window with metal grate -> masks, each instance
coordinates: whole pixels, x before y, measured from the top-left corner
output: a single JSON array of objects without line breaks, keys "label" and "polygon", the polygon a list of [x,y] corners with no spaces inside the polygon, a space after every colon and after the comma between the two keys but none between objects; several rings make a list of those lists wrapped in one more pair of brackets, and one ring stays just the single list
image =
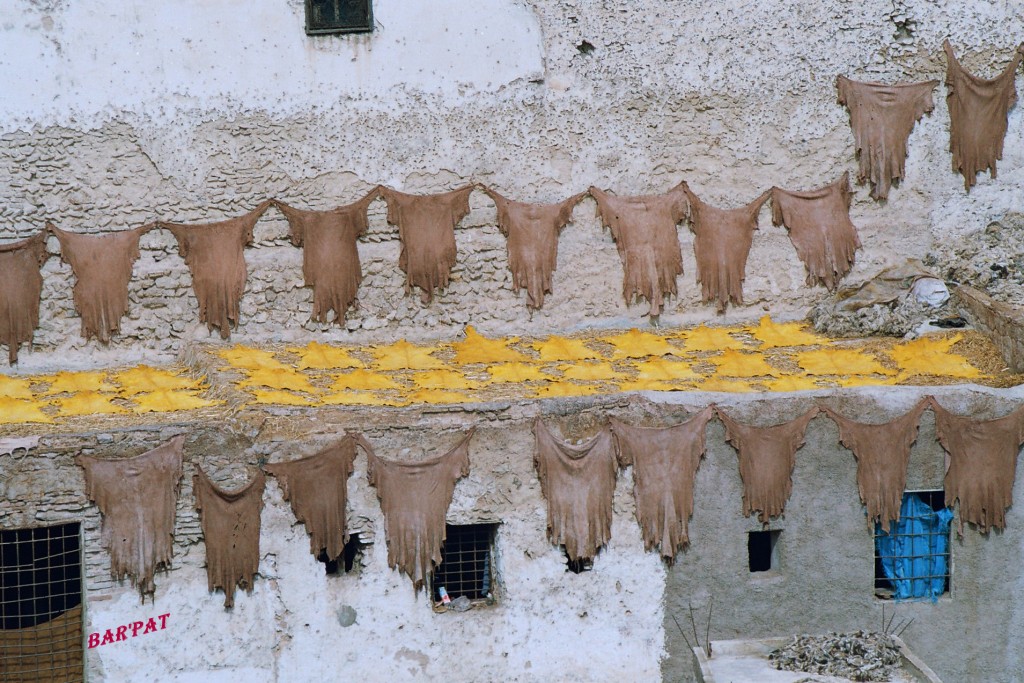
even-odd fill
[{"label": "window with metal grate", "polygon": [[373,30],[372,0],[305,0],[306,18],[306,34],[311,35],[368,32]]},{"label": "window with metal grate", "polygon": [[493,599],[493,547],[498,524],[483,523],[466,525],[446,525],[446,538],[442,553],[442,562],[435,570],[432,577],[432,591],[435,601],[441,601],[444,594],[453,600],[463,595],[471,600]]},{"label": "window with metal grate", "polygon": [[885,600],[910,601],[933,600],[950,591],[951,564],[950,545],[950,523],[954,514],[946,505],[943,490],[905,491],[898,521],[891,521],[889,531],[885,533],[877,523],[874,532],[875,565],[874,588],[875,596]]}]

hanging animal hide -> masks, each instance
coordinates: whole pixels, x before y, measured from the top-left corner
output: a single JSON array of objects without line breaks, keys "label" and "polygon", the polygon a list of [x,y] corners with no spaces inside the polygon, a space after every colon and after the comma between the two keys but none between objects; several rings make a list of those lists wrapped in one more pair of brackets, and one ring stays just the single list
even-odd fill
[{"label": "hanging animal hide", "polygon": [[709,406],[680,425],[661,429],[632,427],[612,417],[611,428],[617,440],[622,466],[633,465],[634,491],[637,516],[647,552],[659,546],[662,557],[671,565],[677,552],[689,545],[688,522],[693,512],[693,492],[695,475],[706,450],[706,425],[714,413],[714,409]]},{"label": "hanging animal hide", "polygon": [[304,523],[310,538],[311,553],[315,556],[325,553],[329,561],[335,560],[342,555],[348,536],[346,517],[347,511],[347,481],[352,472],[355,455],[355,439],[347,434],[342,440],[314,455],[293,461],[265,465],[265,469],[278,480],[285,500],[290,502],[297,521]]},{"label": "hanging animal hide", "polygon": [[945,410],[932,398],[930,403],[936,417],[936,430],[940,443],[949,454],[944,484],[946,505],[951,506],[959,498],[960,528],[965,520],[978,526],[982,533],[987,533],[990,527],[1005,529],[1005,511],[1012,503],[1012,492],[1019,449],[1024,442],[1024,404],[1002,418],[978,421],[955,415]]},{"label": "hanging animal hide", "polygon": [[926,399],[921,401],[905,415],[883,424],[873,424],[856,422],[843,417],[828,408],[822,409],[838,425],[841,443],[853,452],[857,462],[857,479],[860,496],[867,508],[868,524],[872,527],[877,521],[888,534],[891,521],[899,521],[911,449],[917,438],[920,416],[930,402]]},{"label": "hanging animal hide", "polygon": [[457,480],[469,474],[469,442],[475,431],[473,427],[456,446],[443,455],[422,462],[404,462],[388,461],[377,457],[369,443],[360,435],[354,437],[367,454],[367,474],[370,485],[375,487],[384,514],[389,567],[396,568],[410,577],[417,591],[422,587],[434,569],[442,560],[441,552],[446,536],[445,521]]},{"label": "hanging animal hide", "polygon": [[610,428],[606,426],[594,437],[585,444],[578,446],[557,441],[539,417],[533,422],[536,443],[534,461],[548,509],[547,535],[552,545],[564,545],[567,556],[573,562],[592,559],[611,537],[612,505],[618,465],[615,440]]},{"label": "hanging animal hide", "polygon": [[838,76],[836,82],[839,104],[848,106],[859,165],[857,180],[860,185],[870,180],[872,197],[879,200],[886,199],[892,185],[904,177],[908,138],[916,122],[934,109],[932,92],[939,81],[890,85],[874,82],[861,82]]},{"label": "hanging animal hide", "polygon": [[38,323],[42,283],[41,267],[49,257],[46,247],[46,232],[42,232],[25,239],[0,245],[0,342],[8,346],[10,365],[17,361],[19,346],[26,342],[31,343]]},{"label": "hanging animal hide", "polygon": [[221,339],[228,339],[232,328],[238,325],[239,303],[245,287],[247,273],[243,250],[253,240],[253,229],[257,221],[270,205],[270,200],[266,200],[245,215],[219,222],[199,225],[188,225],[159,222],[157,226],[169,229],[177,240],[180,254],[192,274],[194,291],[198,301],[200,322],[207,322],[208,329],[219,328]]},{"label": "hanging animal hide", "polygon": [[76,461],[84,470],[86,496],[99,507],[102,516],[101,543],[111,553],[111,574],[118,582],[128,575],[132,585],[137,586],[143,598],[155,592],[153,578],[156,570],[169,568],[172,559],[174,523],[182,469],[182,451],[185,435],[179,435],[159,447],[135,457],[123,459],[99,459],[83,455],[76,456]]},{"label": "hanging animal hide", "polygon": [[721,209],[703,203],[684,183],[683,187],[690,204],[691,231],[695,234],[694,249],[697,265],[697,280],[702,286],[702,299],[705,303],[716,301],[717,313],[723,313],[730,302],[743,305],[742,287],[745,276],[745,265],[752,245],[753,233],[757,228],[758,211],[771,194],[768,190],[746,206],[735,209]]},{"label": "hanging animal hide", "polygon": [[805,266],[808,286],[823,285],[830,291],[834,291],[840,279],[848,273],[854,263],[856,251],[861,245],[856,229],[849,217],[851,194],[848,172],[837,181],[812,191],[794,192],[772,187],[772,219],[775,226],[785,225],[799,257]]},{"label": "hanging animal hide", "polygon": [[760,523],[767,525],[771,518],[782,515],[792,488],[792,474],[795,463],[795,453],[803,445],[806,426],[820,411],[816,407],[790,422],[768,427],[755,427],[737,423],[718,409],[717,414],[725,426],[727,440],[738,452],[740,474],[743,485],[743,515],[748,516],[757,511]]},{"label": "hanging animal hide", "polygon": [[415,285],[421,289],[421,300],[424,304],[431,303],[435,289],[443,289],[448,286],[451,270],[456,261],[456,248],[454,228],[469,212],[469,197],[475,186],[470,185],[450,192],[431,195],[410,195],[382,186],[380,190],[388,205],[387,222],[398,226],[401,245],[399,266],[406,274],[406,288],[407,294]]},{"label": "hanging animal hide", "polygon": [[982,79],[966,71],[956,59],[950,42],[946,40],[943,45],[947,58],[946,84],[948,89],[947,102],[950,118],[950,147],[953,171],[963,175],[967,192],[976,184],[978,172],[989,170],[993,179],[997,177],[996,161],[1002,158],[1003,144],[1007,128],[1009,110],[1016,103],[1015,74],[1022,57],[1020,46],[1002,73],[993,79]]},{"label": "hanging animal hide", "polygon": [[233,608],[236,585],[251,594],[260,559],[259,551],[260,519],[266,480],[264,474],[258,470],[250,483],[234,491],[226,491],[216,486],[200,468],[196,466],[196,473],[193,478],[193,488],[206,546],[207,562],[208,590],[212,593],[219,587],[225,594],[224,608]]},{"label": "hanging animal hide", "polygon": [[357,291],[362,279],[362,274],[356,240],[368,229],[367,210],[370,203],[379,196],[379,188],[374,188],[363,198],[351,204],[328,211],[309,211],[297,209],[275,200],[274,204],[288,218],[291,242],[297,247],[303,247],[303,273],[306,286],[312,286],[314,294],[312,320],[322,323],[328,322],[328,315],[333,309],[335,322],[339,325],[345,324],[347,311],[356,299]]},{"label": "hanging animal hide", "polygon": [[650,303],[649,315],[656,316],[662,312],[665,297],[675,296],[677,292],[676,276],[683,274],[681,251],[676,225],[687,216],[686,184],[682,182],[664,194],[623,197],[608,194],[593,186],[589,191],[596,201],[598,214],[605,226],[609,228],[615,241],[624,268],[623,295],[627,305],[640,296]]},{"label": "hanging animal hide", "polygon": [[527,293],[527,307],[536,310],[543,306],[545,293],[552,293],[552,274],[556,268],[559,233],[571,219],[574,206],[584,197],[585,193],[575,195],[557,204],[528,204],[507,199],[492,189],[483,187],[484,192],[496,203],[498,228],[507,239],[507,253],[515,291],[525,289]]},{"label": "hanging animal hide", "polygon": [[152,223],[139,228],[101,235],[89,235],[66,232],[48,223],[47,228],[57,237],[60,244],[62,261],[70,265],[76,278],[73,288],[73,297],[76,309],[81,317],[81,336],[87,340],[95,336],[102,344],[109,344],[112,336],[120,331],[120,323],[128,308],[128,288],[134,262],[139,258],[139,238],[153,228]]}]

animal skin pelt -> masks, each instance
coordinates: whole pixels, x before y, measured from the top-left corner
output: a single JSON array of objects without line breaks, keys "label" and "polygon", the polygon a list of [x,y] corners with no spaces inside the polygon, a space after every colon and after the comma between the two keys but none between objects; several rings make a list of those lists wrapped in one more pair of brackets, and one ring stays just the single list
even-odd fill
[{"label": "animal skin pelt", "polygon": [[849,271],[854,263],[856,251],[861,245],[856,229],[848,216],[852,195],[847,172],[841,178],[830,184],[811,191],[789,191],[776,187],[772,188],[772,219],[775,226],[785,225],[792,243],[807,272],[806,285],[820,284],[833,292],[840,281]]},{"label": "animal skin pelt", "polygon": [[109,344],[112,336],[120,331],[120,323],[128,308],[128,287],[134,263],[139,258],[139,238],[155,226],[150,224],[134,229],[99,235],[80,234],[63,231],[48,223],[47,228],[57,237],[61,247],[61,259],[71,267],[76,279],[73,289],[74,304],[81,318],[81,336],[87,340],[95,336],[102,344]]},{"label": "animal skin pelt", "polygon": [[623,297],[628,305],[641,296],[650,303],[649,315],[656,316],[663,310],[664,298],[677,295],[676,277],[683,273],[681,250],[676,225],[687,216],[686,184],[682,182],[664,194],[622,197],[609,194],[593,186],[589,191],[596,201],[598,214],[605,226],[609,228],[615,241],[624,268]]},{"label": "animal skin pelt", "polygon": [[916,122],[934,109],[932,92],[939,81],[887,85],[875,82],[861,82],[838,76],[836,82],[839,103],[848,107],[859,166],[857,184],[872,183],[871,196],[879,200],[887,199],[890,188],[904,177],[908,138]]},{"label": "animal skin pelt", "polygon": [[662,557],[670,564],[674,561],[676,553],[688,545],[688,522],[693,512],[693,492],[695,476],[706,449],[706,424],[714,416],[714,409],[709,406],[681,424],[665,428],[641,428],[628,425],[614,418],[609,421],[619,447],[621,466],[633,465],[636,512],[647,552],[659,546]]},{"label": "animal skin pelt", "polygon": [[0,245],[0,343],[8,345],[9,365],[17,362],[19,346],[23,343],[31,343],[39,320],[39,311],[42,286],[41,267],[49,257],[46,247],[46,232],[42,231],[28,238]]},{"label": "animal skin pelt", "polygon": [[407,194],[385,187],[379,188],[388,205],[387,220],[389,224],[398,225],[401,244],[399,266],[406,274],[406,291],[411,292],[413,285],[421,289],[421,301],[425,304],[432,301],[435,289],[444,289],[449,283],[451,269],[456,261],[456,248],[454,228],[469,212],[469,197],[475,186],[471,185],[450,192],[430,195],[415,195]]},{"label": "animal skin pelt", "polygon": [[179,252],[192,274],[194,291],[198,301],[200,321],[206,323],[209,330],[218,327],[222,339],[228,339],[232,328],[237,326],[239,318],[239,302],[244,291],[247,273],[243,250],[253,240],[253,229],[258,219],[272,203],[267,199],[245,215],[214,223],[189,225],[159,222],[157,226],[169,229],[178,241]]},{"label": "animal skin pelt", "polygon": [[295,208],[276,200],[272,203],[287,217],[290,228],[290,239],[295,246],[303,248],[303,272],[305,284],[313,288],[314,299],[311,320],[322,323],[329,322],[329,312],[334,311],[334,323],[344,325],[348,308],[355,302],[362,275],[357,245],[357,239],[366,232],[368,226],[367,211],[370,203],[379,196],[380,190],[378,186],[356,202],[327,211],[308,211]]},{"label": "animal skin pelt", "polygon": [[572,218],[573,208],[587,193],[577,194],[557,204],[528,204],[507,199],[491,188],[481,187],[496,204],[498,228],[506,236],[509,265],[513,280],[513,289],[517,291],[525,289],[527,293],[526,306],[535,310],[543,306],[545,294],[552,292],[552,274],[556,268],[559,233]]}]

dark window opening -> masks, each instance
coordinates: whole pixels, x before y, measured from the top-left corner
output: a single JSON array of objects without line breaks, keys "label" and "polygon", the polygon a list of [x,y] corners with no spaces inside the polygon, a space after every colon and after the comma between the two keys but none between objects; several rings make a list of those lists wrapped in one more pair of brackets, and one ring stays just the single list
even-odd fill
[{"label": "dark window opening", "polygon": [[485,523],[464,525],[446,525],[446,538],[442,551],[442,561],[435,569],[431,578],[433,598],[437,602],[443,601],[442,589],[451,600],[464,596],[472,600],[488,599],[493,596],[493,545],[498,524]]},{"label": "dark window opening", "polygon": [[305,4],[306,16],[306,31],[308,35],[342,33],[371,32],[373,28],[373,21],[371,0],[306,0]]},{"label": "dark window opening", "polygon": [[874,526],[874,591],[877,598],[888,600],[919,600],[934,599],[950,591],[950,524],[953,514],[946,506],[943,489],[904,492],[899,521],[890,521],[889,533],[884,532],[879,523]]},{"label": "dark window opening", "polygon": [[569,557],[563,545],[563,552],[566,557],[566,571],[571,572],[575,574],[579,574],[587,571],[591,571],[593,567],[593,558],[581,558],[574,560]]},{"label": "dark window opening", "polygon": [[339,557],[332,560],[328,558],[325,550],[321,550],[317,558],[319,562],[324,563],[326,575],[334,576],[359,570],[362,566],[362,561],[366,546],[361,540],[360,533],[350,534],[343,548],[343,552]]},{"label": "dark window opening", "polygon": [[748,563],[750,572],[767,572],[773,568],[777,544],[781,531],[777,530],[749,532],[748,536]]}]

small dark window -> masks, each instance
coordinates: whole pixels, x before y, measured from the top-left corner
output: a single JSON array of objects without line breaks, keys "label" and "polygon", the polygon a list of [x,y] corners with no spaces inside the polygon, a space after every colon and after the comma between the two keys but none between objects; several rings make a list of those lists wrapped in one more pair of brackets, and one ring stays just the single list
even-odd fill
[{"label": "small dark window", "polygon": [[341,33],[372,32],[373,28],[373,21],[371,0],[305,0],[306,18],[306,33],[310,35]]},{"label": "small dark window", "polygon": [[362,542],[359,533],[351,534],[348,540],[344,546],[342,554],[337,558],[332,560],[327,557],[326,551],[322,550],[316,559],[325,564],[325,573],[330,576],[336,576],[342,573],[350,573],[361,568],[364,552],[366,545]]},{"label": "small dark window", "polygon": [[904,492],[899,521],[890,521],[888,532],[883,531],[880,524],[875,524],[874,537],[875,570],[874,591],[877,598],[912,601],[933,600],[950,591],[950,523],[954,514],[946,507],[943,489],[922,491]]},{"label": "small dark window", "polygon": [[781,531],[777,530],[749,532],[748,536],[748,559],[750,572],[767,572],[773,568],[776,552],[776,547]]},{"label": "small dark window", "polygon": [[498,524],[486,524],[446,525],[446,538],[442,551],[442,562],[435,570],[432,577],[432,591],[435,601],[442,601],[442,588],[451,600],[464,596],[472,600],[488,599],[489,595],[493,596],[493,555],[492,550]]}]

